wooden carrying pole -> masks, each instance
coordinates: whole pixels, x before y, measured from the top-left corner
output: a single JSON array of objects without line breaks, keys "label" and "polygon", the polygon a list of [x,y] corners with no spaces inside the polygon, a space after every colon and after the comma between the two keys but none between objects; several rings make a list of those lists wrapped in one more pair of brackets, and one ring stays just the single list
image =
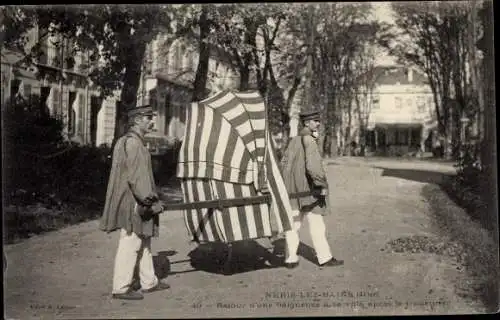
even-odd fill
[{"label": "wooden carrying pole", "polygon": [[[184,203],[182,200],[167,202],[162,201],[162,204],[166,211],[183,210],[193,209],[212,208],[221,208],[254,204],[269,203],[272,199],[270,194],[266,194],[257,196],[237,198],[221,199],[194,202],[188,203]],[[316,192],[307,192],[301,192],[293,193],[289,195],[290,199],[296,199],[316,194]]]}]

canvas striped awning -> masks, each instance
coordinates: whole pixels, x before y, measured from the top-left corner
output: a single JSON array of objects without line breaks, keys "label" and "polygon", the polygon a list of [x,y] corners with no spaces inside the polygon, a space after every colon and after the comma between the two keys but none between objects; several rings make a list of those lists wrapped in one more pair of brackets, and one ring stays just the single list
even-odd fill
[{"label": "canvas striped awning", "polygon": [[272,220],[277,233],[291,229],[293,219],[290,200],[277,164],[276,155],[267,127],[266,111],[264,101],[257,91],[240,92],[222,91],[204,100],[192,104],[186,111],[185,137],[181,147],[177,169],[177,177],[181,178],[185,202],[231,198],[260,195],[264,189],[271,193],[271,204],[254,204],[228,208],[193,209],[185,210],[186,226],[195,241],[218,241],[229,242],[270,236]]},{"label": "canvas striped awning", "polygon": [[185,138],[181,149],[178,167],[178,177],[191,178],[209,178],[236,183],[251,183],[255,178],[257,162],[262,162],[264,157],[265,139],[265,109],[263,101],[257,91],[246,93],[239,93],[224,91],[197,103],[193,103],[187,111]]}]

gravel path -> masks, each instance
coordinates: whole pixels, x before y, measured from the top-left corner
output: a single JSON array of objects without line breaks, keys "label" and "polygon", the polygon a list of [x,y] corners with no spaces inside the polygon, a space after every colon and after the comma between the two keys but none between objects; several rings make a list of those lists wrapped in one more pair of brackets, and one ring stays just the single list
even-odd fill
[{"label": "gravel path", "polygon": [[97,220],[31,238],[20,243],[4,246],[9,264],[4,281],[5,319],[100,318],[180,318],[282,316],[313,316],[476,313],[485,311],[481,301],[461,298],[455,291],[456,283],[465,283],[469,277],[458,259],[449,253],[454,244],[440,245],[443,236],[432,222],[430,206],[421,195],[421,190],[426,183],[440,179],[439,169],[417,174],[411,163],[396,166],[397,171],[385,162],[385,170],[372,163],[352,165],[345,163],[328,165],[331,189],[332,214],[326,218],[329,240],[334,256],[346,260],[343,267],[320,269],[316,264],[306,221],[301,231],[301,262],[298,268],[291,270],[269,266],[265,261],[269,256],[273,246],[267,238],[236,246],[235,253],[237,262],[234,275],[223,275],[214,268],[211,257],[203,248],[189,243],[181,212],[169,212],[161,216],[161,236],[152,243],[158,273],[171,284],[172,290],[148,294],[143,301],[119,301],[110,299],[112,268],[118,237],[117,233],[105,234],[97,229]]}]

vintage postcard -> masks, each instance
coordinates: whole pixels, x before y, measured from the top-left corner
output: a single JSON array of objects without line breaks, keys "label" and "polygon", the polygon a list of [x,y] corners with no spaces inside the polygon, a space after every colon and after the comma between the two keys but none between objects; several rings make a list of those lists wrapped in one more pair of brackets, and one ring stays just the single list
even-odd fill
[{"label": "vintage postcard", "polygon": [[499,308],[499,281],[496,131],[492,1],[361,2],[133,5],[1,6],[2,144],[4,318],[11,319],[185,318],[434,315],[497,313]]}]

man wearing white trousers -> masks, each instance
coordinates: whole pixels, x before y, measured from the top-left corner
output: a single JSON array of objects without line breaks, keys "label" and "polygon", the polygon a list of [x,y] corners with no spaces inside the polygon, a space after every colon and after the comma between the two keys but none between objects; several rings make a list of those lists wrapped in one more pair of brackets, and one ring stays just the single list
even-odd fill
[{"label": "man wearing white trousers", "polygon": [[281,163],[282,172],[285,184],[289,193],[311,191],[314,195],[298,199],[291,199],[292,210],[296,210],[295,220],[291,230],[285,233],[287,249],[285,264],[287,268],[294,268],[298,266],[299,260],[297,253],[300,241],[298,233],[303,219],[307,218],[310,232],[319,266],[338,266],[343,265],[343,260],[338,260],[333,257],[326,236],[326,229],[324,221],[324,216],[330,213],[327,206],[328,192],[328,185],[317,143],[318,129],[320,122],[320,115],[319,110],[300,114],[301,121],[304,127],[298,136],[291,139]]},{"label": "man wearing white trousers", "polygon": [[169,289],[169,285],[160,281],[155,274],[151,249],[151,238],[158,236],[159,219],[158,215],[163,209],[159,201],[156,191],[151,162],[151,156],[145,144],[144,135],[152,130],[153,124],[153,111],[150,106],[131,109],[128,114],[130,127],[129,131],[117,140],[114,149],[104,211],[100,223],[100,229],[107,232],[121,230],[117,252],[115,257],[112,295],[115,299],[138,300],[143,299],[143,294],[133,290],[134,274],[138,263],[140,285],[143,293]]}]

